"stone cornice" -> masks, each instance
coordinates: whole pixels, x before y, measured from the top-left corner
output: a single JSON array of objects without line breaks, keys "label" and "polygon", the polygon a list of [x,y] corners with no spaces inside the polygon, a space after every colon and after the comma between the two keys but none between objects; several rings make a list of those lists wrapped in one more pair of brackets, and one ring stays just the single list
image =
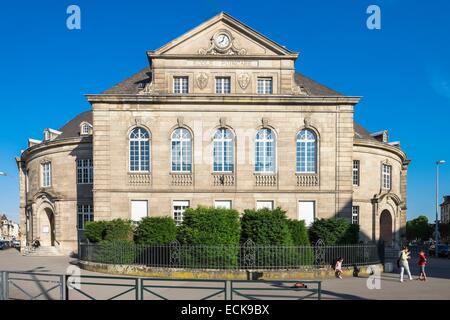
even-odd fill
[{"label": "stone cornice", "polygon": [[232,55],[234,56],[226,55],[209,55],[187,54],[167,54],[161,55],[157,54],[152,51],[147,51],[147,55],[149,59],[179,59],[208,60],[208,59],[215,60],[222,59],[233,60],[231,59],[240,60],[294,60],[298,58],[298,54],[279,55]]},{"label": "stone cornice", "polygon": [[28,148],[22,153],[20,157],[21,161],[26,161],[30,156],[34,154],[48,149],[66,146],[70,145],[85,144],[92,144],[92,136],[87,137],[77,137],[62,139],[52,141],[48,141]]},{"label": "stone cornice", "polygon": [[161,94],[155,95],[133,95],[125,94],[121,95],[101,94],[87,94],[86,97],[90,103],[136,103],[159,104],[221,104],[226,105],[232,104],[237,105],[241,104],[252,105],[342,105],[354,105],[358,103],[361,97],[357,96],[332,96],[302,97],[291,95],[273,95],[269,96],[255,95],[231,95],[227,96],[194,94],[184,95],[165,95]]},{"label": "stone cornice", "polygon": [[380,149],[391,152],[395,154],[400,157],[402,162],[405,163],[409,164],[410,160],[408,160],[405,152],[398,147],[392,146],[388,144],[383,143],[366,139],[354,138],[354,145],[357,146]]}]

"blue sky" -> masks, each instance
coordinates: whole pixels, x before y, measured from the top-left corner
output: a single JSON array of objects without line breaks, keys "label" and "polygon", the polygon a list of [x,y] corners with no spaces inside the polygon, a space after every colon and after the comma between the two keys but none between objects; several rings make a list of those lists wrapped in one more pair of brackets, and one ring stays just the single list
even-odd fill
[{"label": "blue sky", "polygon": [[[441,168],[441,195],[450,193],[450,1],[443,0],[427,1],[351,1],[276,1],[212,0],[168,1],[44,0],[39,1],[8,1],[0,4],[0,97],[2,133],[0,137],[0,171],[6,171],[8,176],[0,178],[0,211],[17,220],[19,201],[17,171],[14,158],[25,148],[29,137],[41,139],[45,127],[59,128],[80,112],[91,108],[83,94],[101,92],[146,66],[147,62],[145,51],[157,48],[220,12],[225,11],[275,41],[301,53],[296,66],[298,71],[342,93],[364,96],[356,108],[355,119],[370,131],[389,129],[391,141],[399,140],[412,161],[408,175],[408,219],[423,214],[434,216],[435,174],[435,160],[444,158],[449,162]],[[72,3],[81,7],[81,30],[67,30],[66,25],[66,9]],[[372,3],[381,7],[381,30],[369,30],[366,26],[366,9]]]}]

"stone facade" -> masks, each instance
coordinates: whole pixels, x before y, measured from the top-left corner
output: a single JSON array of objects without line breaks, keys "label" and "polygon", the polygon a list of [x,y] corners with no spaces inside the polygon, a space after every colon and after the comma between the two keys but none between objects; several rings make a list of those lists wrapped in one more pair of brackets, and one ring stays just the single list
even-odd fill
[{"label": "stone facade", "polygon": [[[380,217],[382,212],[388,212],[392,222],[388,227],[392,233],[391,242],[398,242],[406,222],[406,173],[408,161],[399,146],[390,144],[354,125],[353,111],[360,97],[344,96],[295,72],[294,63],[299,55],[279,45],[226,14],[222,13],[157,50],[146,52],[151,66],[101,94],[86,96],[93,107],[88,116],[78,117],[43,142],[31,140],[29,148],[17,159],[21,180],[21,225],[31,225],[27,234],[29,240],[42,236],[42,226],[49,221],[54,234],[45,243],[60,246],[62,250],[75,250],[79,234],[76,227],[77,207],[81,203],[92,204],[96,220],[132,217],[132,201],[147,201],[147,216],[173,216],[174,201],[188,201],[190,206],[204,205],[213,206],[216,201],[231,201],[231,206],[240,211],[257,206],[257,201],[270,201],[286,210],[290,218],[301,219],[298,201],[314,201],[314,218],[342,217],[352,220],[352,206],[358,206],[362,240],[375,241],[380,239]],[[171,136],[176,128],[187,128],[192,138],[192,169],[188,172],[173,172],[171,166]],[[232,131],[234,154],[232,171],[226,173],[213,171],[213,137],[219,127]],[[270,129],[275,137],[275,169],[269,173],[255,172],[255,136],[259,129]],[[149,170],[142,172],[130,171],[130,133],[136,128],[144,128],[149,134]],[[305,128],[316,136],[315,171],[306,173],[296,173],[297,134]],[[76,159],[93,159],[94,184],[78,185],[76,179]],[[52,162],[52,187],[42,187],[42,164]],[[387,189],[381,187],[383,162],[391,167],[392,186]],[[188,94],[174,93],[176,76],[187,78]],[[229,79],[230,91],[224,95],[216,93],[217,77]],[[352,182],[353,160],[360,160],[360,184],[355,187]],[[271,81],[270,94],[259,94],[258,81],[263,78]],[[83,124],[90,125],[87,135],[83,135]]]}]

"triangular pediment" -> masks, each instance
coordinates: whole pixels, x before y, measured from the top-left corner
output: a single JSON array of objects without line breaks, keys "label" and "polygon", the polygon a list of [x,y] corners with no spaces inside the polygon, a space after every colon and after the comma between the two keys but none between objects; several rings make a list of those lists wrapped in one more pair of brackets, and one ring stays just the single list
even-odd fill
[{"label": "triangular pediment", "polygon": [[[297,57],[297,53],[292,52],[264,36],[227,14],[222,12],[188,32],[163,46],[155,51],[150,53],[156,55],[220,55],[225,56],[229,55],[256,56],[280,56]],[[220,44],[219,40],[223,40]]]}]

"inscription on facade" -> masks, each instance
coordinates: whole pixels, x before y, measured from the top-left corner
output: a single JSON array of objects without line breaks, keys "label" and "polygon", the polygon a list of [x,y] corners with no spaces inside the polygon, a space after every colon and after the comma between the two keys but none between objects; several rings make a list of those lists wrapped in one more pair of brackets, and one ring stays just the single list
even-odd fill
[{"label": "inscription on facade", "polygon": [[198,60],[194,60],[188,61],[188,65],[192,66],[211,67],[258,67],[259,64],[257,60],[244,60],[240,59],[236,60],[220,59],[215,60],[207,59],[200,59]]}]

